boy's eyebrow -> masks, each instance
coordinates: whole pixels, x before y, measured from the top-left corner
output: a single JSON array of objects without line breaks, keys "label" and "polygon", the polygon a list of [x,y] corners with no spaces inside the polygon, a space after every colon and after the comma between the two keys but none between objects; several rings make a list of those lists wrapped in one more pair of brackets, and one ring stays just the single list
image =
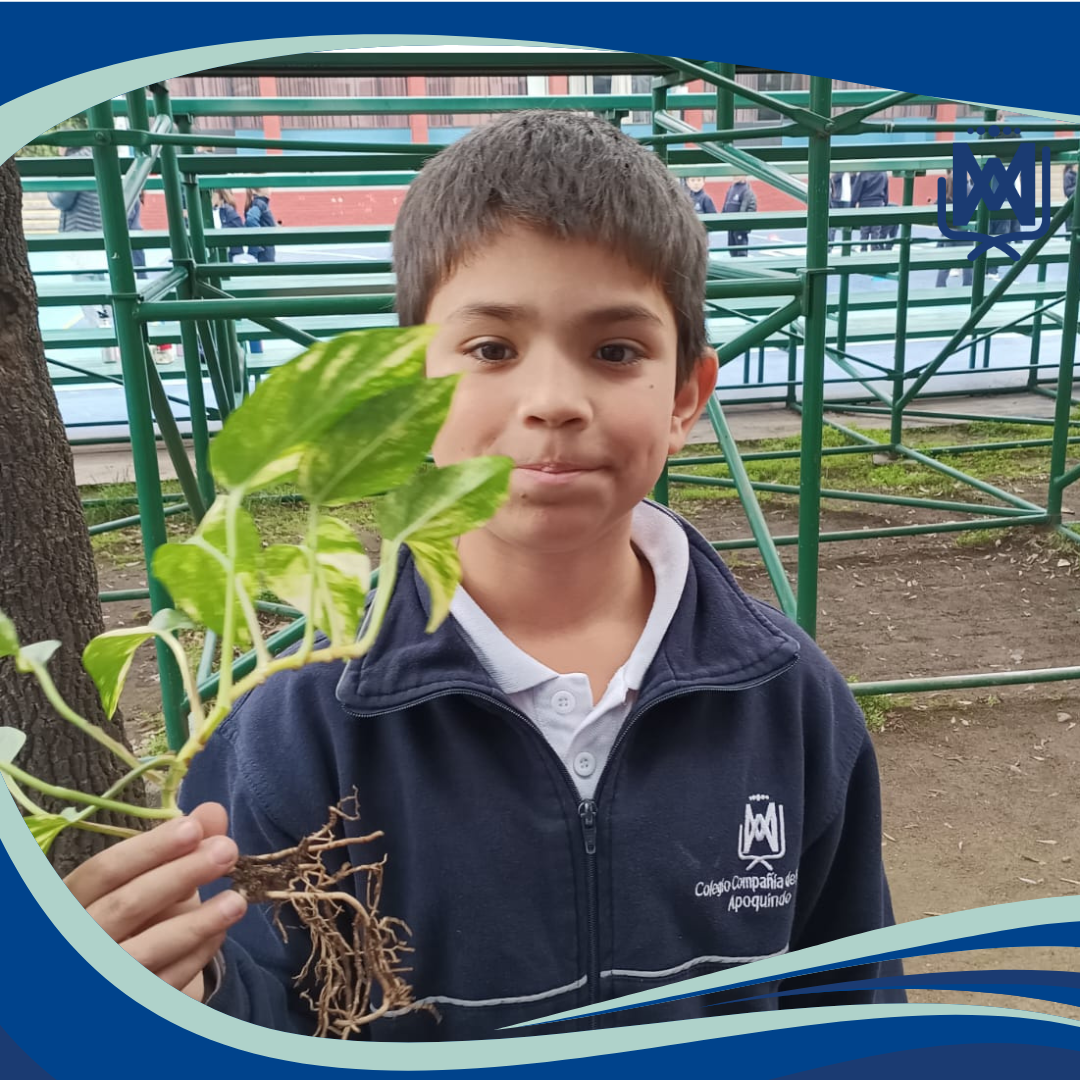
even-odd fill
[{"label": "boy's eyebrow", "polygon": [[601,323],[643,321],[663,325],[663,320],[652,310],[645,306],[634,304],[623,304],[587,312],[582,321],[590,323]]},{"label": "boy's eyebrow", "polygon": [[449,317],[450,319],[467,318],[491,318],[508,322],[527,318],[531,310],[523,305],[500,304],[494,303],[474,303],[464,305],[453,312]]},{"label": "boy's eyebrow", "polygon": [[[644,306],[635,304],[621,304],[589,311],[583,315],[581,321],[590,324],[601,324],[617,322],[644,321],[663,326],[663,321],[655,312]],[[507,322],[523,320],[535,315],[534,310],[524,305],[489,303],[465,304],[453,312],[449,319],[468,318],[490,318]]]}]

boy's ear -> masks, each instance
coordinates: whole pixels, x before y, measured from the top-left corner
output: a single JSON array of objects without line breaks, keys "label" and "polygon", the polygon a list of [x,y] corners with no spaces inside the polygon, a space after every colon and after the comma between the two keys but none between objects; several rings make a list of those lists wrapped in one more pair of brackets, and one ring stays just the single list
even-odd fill
[{"label": "boy's ear", "polygon": [[698,359],[690,375],[682,386],[676,392],[669,441],[669,455],[679,452],[683,447],[694,425],[705,409],[710,395],[714,392],[717,380],[718,360],[716,352],[708,347]]}]

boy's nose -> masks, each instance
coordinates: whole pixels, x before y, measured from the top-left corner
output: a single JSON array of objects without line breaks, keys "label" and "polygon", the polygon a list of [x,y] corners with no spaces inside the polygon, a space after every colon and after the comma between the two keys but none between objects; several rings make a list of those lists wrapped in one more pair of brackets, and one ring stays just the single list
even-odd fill
[{"label": "boy's nose", "polygon": [[559,426],[570,424],[587,424],[593,414],[582,362],[566,355],[562,350],[545,349],[535,352],[520,369],[525,378],[521,396],[519,412],[526,423]]}]

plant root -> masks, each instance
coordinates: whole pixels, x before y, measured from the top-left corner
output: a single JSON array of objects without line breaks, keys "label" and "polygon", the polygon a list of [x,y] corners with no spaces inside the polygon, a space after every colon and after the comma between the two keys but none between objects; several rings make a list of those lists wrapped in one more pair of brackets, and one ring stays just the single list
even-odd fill
[{"label": "plant root", "polygon": [[[403,921],[379,914],[385,860],[363,865],[346,864],[332,872],[323,864],[326,853],[373,841],[384,835],[379,831],[357,838],[336,837],[339,824],[359,820],[356,792],[331,810],[328,823],[293,847],[269,854],[241,857],[231,875],[236,888],[251,904],[272,903],[275,922],[284,942],[289,938],[281,917],[283,906],[290,906],[311,938],[311,953],[295,981],[298,986],[310,979],[313,989],[300,992],[317,1016],[316,1036],[346,1039],[380,1017],[420,1007],[414,1003],[412,988],[401,976],[410,969],[401,966],[403,955],[412,951],[403,940],[412,932]],[[336,886],[357,873],[367,881],[364,901]],[[379,1003],[373,1007],[372,994],[376,987],[381,991]]]}]

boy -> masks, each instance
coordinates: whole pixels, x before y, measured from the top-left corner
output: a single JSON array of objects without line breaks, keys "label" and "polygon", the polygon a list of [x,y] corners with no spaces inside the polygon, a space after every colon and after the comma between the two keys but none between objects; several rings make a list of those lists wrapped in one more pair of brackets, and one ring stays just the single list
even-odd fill
[{"label": "boy", "polygon": [[713,214],[717,212],[714,202],[704,189],[705,177],[687,177],[685,181],[685,189],[693,204],[696,214]]},{"label": "boy", "polygon": [[[747,176],[736,176],[726,194],[721,213],[752,213],[757,211],[757,200]],[[731,257],[746,257],[750,232],[747,229],[727,232]]]},{"label": "boy", "polygon": [[[314,1019],[293,984],[309,946],[296,930],[284,944],[270,916],[216,882],[240,849],[250,854],[284,849],[325,823],[327,808],[358,789],[363,820],[348,832],[386,831],[363,855],[388,858],[381,909],[410,925],[409,979],[418,998],[438,1009],[381,1018],[363,1030],[366,1039],[409,1040],[501,1037],[510,1025],[889,924],[893,920],[882,869],[878,780],[864,721],[843,680],[809,639],[774,610],[742,593],[707,542],[674,514],[645,501],[668,455],[680,449],[715,385],[717,363],[706,342],[702,313],[707,237],[688,199],[657,158],[603,121],[579,115],[522,112],[475,131],[433,159],[415,181],[394,229],[400,321],[440,327],[428,353],[428,374],[465,373],[433,452],[439,465],[493,452],[515,459],[510,498],[488,525],[460,540],[463,581],[446,624],[425,635],[427,593],[406,556],[380,639],[362,661],[276,677],[242,701],[196,761],[183,792],[190,817],[118,845],[76,870],[68,884],[109,933],[161,977],[215,1008],[257,1024],[310,1034]],[[603,1026],[715,1014],[725,1005],[696,998],[583,1022]],[[875,999],[865,992],[729,1003],[728,1011]],[[884,968],[874,965],[823,976],[838,981],[879,976]],[[777,989],[772,985],[727,994],[732,1000]]]}]

